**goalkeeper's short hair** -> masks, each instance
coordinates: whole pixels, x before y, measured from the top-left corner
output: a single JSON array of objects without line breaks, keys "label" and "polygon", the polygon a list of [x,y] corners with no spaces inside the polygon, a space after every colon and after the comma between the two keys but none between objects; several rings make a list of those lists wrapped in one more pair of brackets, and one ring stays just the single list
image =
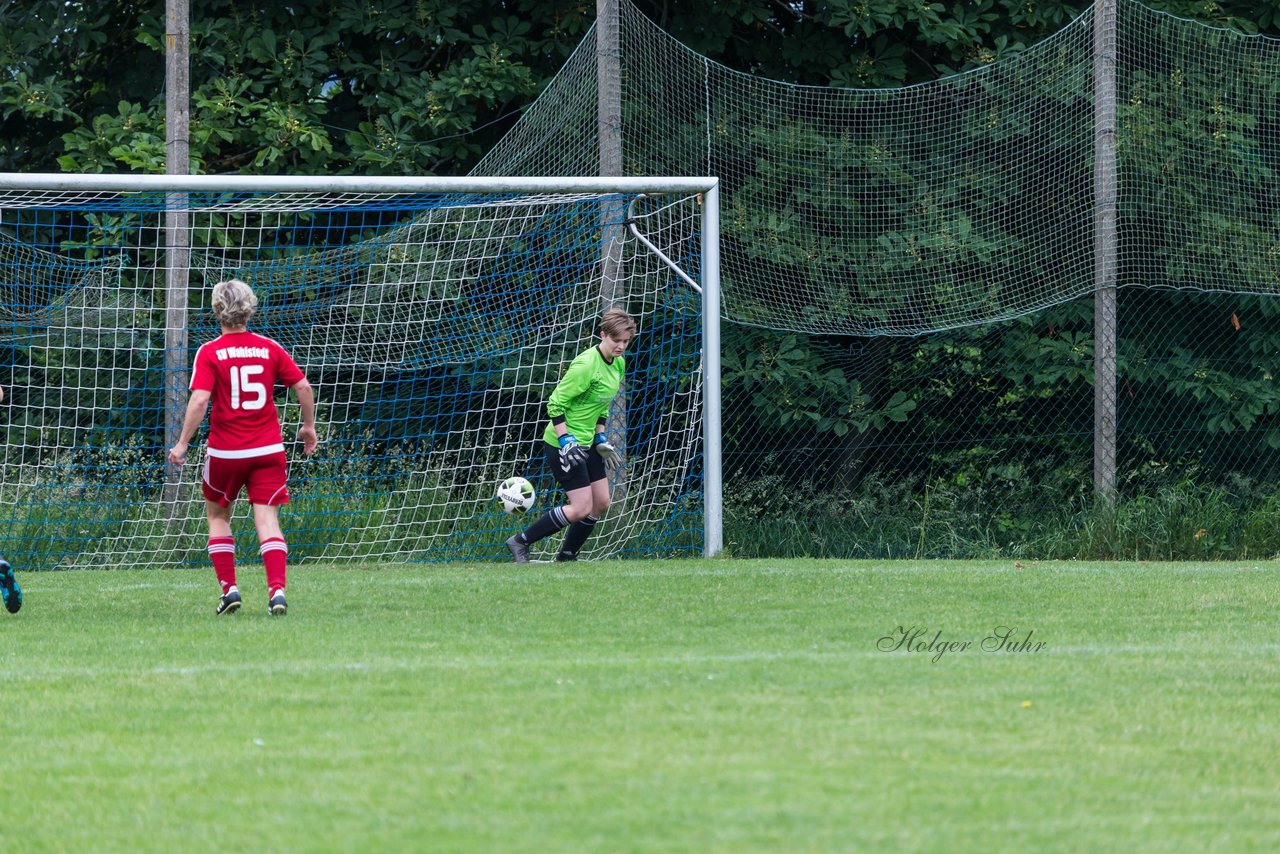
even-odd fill
[{"label": "goalkeeper's short hair", "polygon": [[616,340],[624,334],[636,335],[637,325],[634,319],[622,308],[614,307],[605,311],[601,317],[598,330],[600,335],[606,335]]}]

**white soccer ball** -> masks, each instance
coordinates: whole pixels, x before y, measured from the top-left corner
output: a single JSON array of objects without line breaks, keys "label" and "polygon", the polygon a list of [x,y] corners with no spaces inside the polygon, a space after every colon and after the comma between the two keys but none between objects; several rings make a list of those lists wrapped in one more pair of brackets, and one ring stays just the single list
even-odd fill
[{"label": "white soccer ball", "polygon": [[496,496],[501,502],[506,513],[513,514],[525,513],[532,507],[536,499],[536,493],[530,481],[522,477],[514,476],[502,481],[497,490]]}]

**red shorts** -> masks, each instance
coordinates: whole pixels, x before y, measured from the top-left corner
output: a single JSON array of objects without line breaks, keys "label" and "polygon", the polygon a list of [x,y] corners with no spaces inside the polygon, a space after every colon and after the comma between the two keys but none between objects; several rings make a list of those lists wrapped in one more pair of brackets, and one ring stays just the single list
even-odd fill
[{"label": "red shorts", "polygon": [[261,456],[233,459],[206,456],[203,475],[202,490],[206,499],[225,507],[235,501],[243,487],[247,486],[248,499],[252,504],[271,505],[282,505],[290,500],[287,488],[287,459],[284,451]]}]

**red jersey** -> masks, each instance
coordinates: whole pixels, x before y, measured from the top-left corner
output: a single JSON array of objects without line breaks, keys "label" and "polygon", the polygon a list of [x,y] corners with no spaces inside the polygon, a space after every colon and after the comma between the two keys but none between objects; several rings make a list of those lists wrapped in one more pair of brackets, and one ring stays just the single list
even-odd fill
[{"label": "red jersey", "polygon": [[269,338],[248,331],[223,335],[201,346],[195,357],[190,390],[210,390],[212,406],[207,452],[209,456],[234,459],[261,456],[284,451],[282,435],[273,394],[276,384],[289,388],[306,378],[304,374],[280,344]]}]

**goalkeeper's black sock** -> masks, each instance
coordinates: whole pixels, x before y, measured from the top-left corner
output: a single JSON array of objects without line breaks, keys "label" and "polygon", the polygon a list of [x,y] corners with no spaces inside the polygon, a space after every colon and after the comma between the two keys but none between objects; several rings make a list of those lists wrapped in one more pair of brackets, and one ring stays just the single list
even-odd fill
[{"label": "goalkeeper's black sock", "polygon": [[595,517],[589,514],[581,520],[570,526],[557,558],[564,560],[574,560],[585,542],[593,531],[594,527],[599,520]]},{"label": "goalkeeper's black sock", "polygon": [[556,507],[547,512],[522,533],[517,535],[516,538],[526,544],[532,544],[566,527],[569,523],[562,507]]}]

